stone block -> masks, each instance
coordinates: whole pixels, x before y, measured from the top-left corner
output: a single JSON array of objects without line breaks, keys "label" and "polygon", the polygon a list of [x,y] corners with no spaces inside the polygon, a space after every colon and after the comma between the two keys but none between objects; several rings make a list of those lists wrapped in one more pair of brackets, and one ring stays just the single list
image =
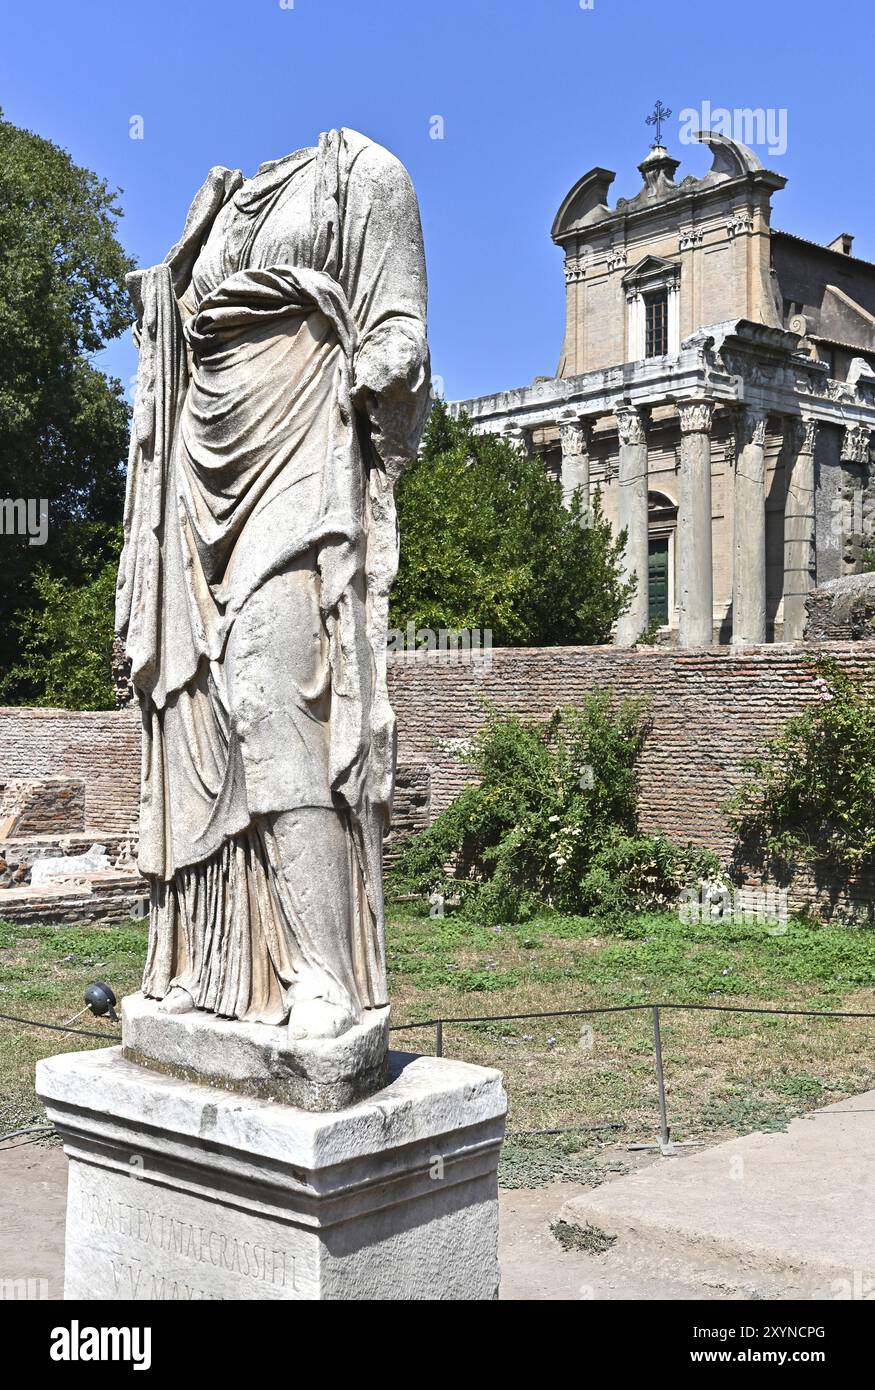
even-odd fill
[{"label": "stone block", "polygon": [[362,1022],[335,1039],[292,1040],[288,1027],[227,1020],[198,1009],[181,1015],[162,1012],[159,1003],[139,993],[126,997],[122,1003],[123,1055],[132,1061],[187,1080],[202,1081],[254,1096],[266,1097],[312,1111],[334,1111],[349,1105],[386,1085],[389,1007],[366,1011]]}]

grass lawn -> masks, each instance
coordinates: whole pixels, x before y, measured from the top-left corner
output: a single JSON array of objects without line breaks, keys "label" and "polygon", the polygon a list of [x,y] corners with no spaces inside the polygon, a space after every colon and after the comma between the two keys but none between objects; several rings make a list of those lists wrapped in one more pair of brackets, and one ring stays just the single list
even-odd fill
[{"label": "grass lawn", "polygon": [[[875,932],[791,922],[780,936],[756,924],[686,924],[670,913],[606,923],[579,918],[547,916],[521,926],[486,929],[454,917],[415,917],[407,905],[393,909],[386,934],[395,1025],[442,1016],[492,1015],[663,1001],[875,1012]],[[444,1054],[502,1069],[510,1099],[509,1131],[562,1130],[568,1134],[512,1136],[505,1145],[502,1179],[509,1185],[535,1183],[559,1176],[592,1183],[603,1177],[605,1150],[653,1139],[659,1127],[650,1015],[643,1013],[444,1026]],[[673,1136],[710,1140],[754,1129],[783,1126],[791,1116],[875,1086],[875,1022],[668,1011],[661,1016],[668,1110]],[[146,925],[134,922],[119,927],[0,926],[0,1012],[64,1024],[81,1008],[84,986],[99,976],[109,982],[119,997],[137,988],[146,946]],[[35,1060],[58,1051],[99,1046],[97,1041],[0,1022],[0,1134],[43,1118],[32,1085]],[[434,1047],[433,1029],[396,1033],[395,1047],[429,1053]],[[75,1026],[115,1033],[118,1029],[86,1015]],[[618,1126],[587,1133],[587,1126]]]}]

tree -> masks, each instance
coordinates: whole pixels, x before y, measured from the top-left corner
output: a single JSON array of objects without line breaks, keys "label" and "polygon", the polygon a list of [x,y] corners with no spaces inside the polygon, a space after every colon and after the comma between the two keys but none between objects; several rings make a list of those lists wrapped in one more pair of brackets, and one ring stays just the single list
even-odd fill
[{"label": "tree", "polygon": [[[20,641],[20,656],[6,677],[0,679],[0,699],[8,687],[26,695],[30,704],[88,710],[108,709],[116,706],[111,664],[114,630],[114,602],[121,537],[120,528],[107,535],[95,534],[94,526],[86,528],[88,542],[80,562],[86,577],[77,585],[52,573],[46,565],[37,566],[32,579],[37,602],[17,615],[16,625]],[[107,551],[110,558],[100,558]]]},{"label": "tree", "polygon": [[33,631],[23,612],[38,609],[53,583],[55,595],[92,582],[114,552],[114,529],[122,512],[128,413],[121,383],[95,368],[91,356],[130,325],[131,313],[123,278],[133,265],[116,238],[117,194],[92,172],[76,165],[67,153],[49,141],[4,120],[0,112],[0,460],[4,498],[49,499],[49,534],[46,546],[29,546],[27,535],[0,535],[0,669],[31,672],[20,688],[6,682],[5,698],[40,699],[46,694],[30,656],[22,666],[20,642],[24,633]]},{"label": "tree", "polygon": [[397,485],[397,500],[401,538],[400,570],[393,589],[390,625],[404,631],[409,623],[436,631],[445,628],[491,631],[493,645],[520,646],[591,644],[607,641],[635,586],[623,581],[620,571],[625,534],[614,536],[596,498],[586,525],[577,494],[568,509],[563,505],[560,489],[537,461],[524,457],[513,445],[494,436],[475,434],[467,417],[453,419],[442,402],[436,403],[429,419],[420,455]]}]

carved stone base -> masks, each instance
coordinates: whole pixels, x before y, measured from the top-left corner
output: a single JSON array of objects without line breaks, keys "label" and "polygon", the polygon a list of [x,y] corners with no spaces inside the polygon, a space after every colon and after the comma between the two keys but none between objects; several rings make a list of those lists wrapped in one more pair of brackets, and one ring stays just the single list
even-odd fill
[{"label": "carved stone base", "polygon": [[130,1060],[182,1079],[207,1082],[252,1096],[267,1097],[310,1111],[339,1110],[379,1090],[386,1083],[389,1007],[366,1012],[364,1021],[335,1040],[291,1040],[287,1028],[219,1019],[201,1010],[179,1015],[161,1013],[157,1002],[137,993],[122,1000],[122,1054]]},{"label": "carved stone base", "polygon": [[504,1126],[506,1101],[499,1072],[443,1059],[390,1053],[390,1083],[380,1093],[345,1110],[319,1115],[146,1070],[112,1049],[50,1057],[37,1065],[37,1090],[70,1158],[64,1297],[91,1300],[487,1300],[497,1296],[497,1163]]}]

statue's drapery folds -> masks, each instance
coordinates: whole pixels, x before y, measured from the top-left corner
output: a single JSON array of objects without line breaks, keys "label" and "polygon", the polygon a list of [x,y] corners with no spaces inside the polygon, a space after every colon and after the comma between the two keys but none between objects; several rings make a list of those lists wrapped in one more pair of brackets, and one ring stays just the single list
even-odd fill
[{"label": "statue's drapery folds", "polygon": [[417,448],[428,402],[429,375],[425,323],[426,278],[417,203],[408,175],[393,156],[354,131],[323,135],[317,146],[263,166],[253,178],[215,168],[194,200],[181,239],[162,264],[130,276],[140,349],[117,612],[143,714],[143,751],[140,864],[154,886],[144,993],[236,1019],[291,1023],[298,1036],[336,1036],[386,1001],[380,847],[389,816],[394,768],[394,722],[386,691],[385,644],[389,590],[398,561],[393,484]]}]

